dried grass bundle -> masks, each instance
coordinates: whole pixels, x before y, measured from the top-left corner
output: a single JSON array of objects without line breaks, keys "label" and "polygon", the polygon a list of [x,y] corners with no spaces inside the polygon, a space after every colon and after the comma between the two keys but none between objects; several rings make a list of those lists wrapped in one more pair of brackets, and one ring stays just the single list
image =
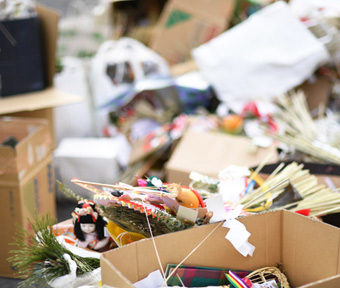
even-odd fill
[{"label": "dried grass bundle", "polygon": [[280,128],[285,133],[281,134],[271,134],[270,136],[298,150],[319,160],[337,164],[340,165],[340,150],[320,140],[322,135],[323,131],[318,130],[316,125],[309,112],[307,103],[303,92],[300,91],[296,93],[292,92],[288,95],[284,95],[277,98],[279,111],[274,117]]},{"label": "dried grass bundle", "polygon": [[240,202],[247,209],[251,210],[251,208],[262,207],[269,210],[273,210],[273,204],[275,201],[285,190],[290,185],[296,189],[298,194],[303,198],[282,206],[275,207],[275,209],[286,209],[294,211],[305,209],[311,209],[310,216],[318,216],[326,214],[340,212],[340,194],[338,190],[334,190],[323,184],[319,184],[315,175],[310,174],[309,170],[303,168],[303,164],[299,164],[294,162],[284,167],[283,163],[267,178],[261,186],[243,197]]}]

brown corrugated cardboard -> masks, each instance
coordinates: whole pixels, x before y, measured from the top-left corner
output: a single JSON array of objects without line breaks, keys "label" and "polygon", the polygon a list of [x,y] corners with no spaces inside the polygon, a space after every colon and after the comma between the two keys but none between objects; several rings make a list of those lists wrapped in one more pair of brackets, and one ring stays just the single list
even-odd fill
[{"label": "brown corrugated cardboard", "polygon": [[54,170],[52,162],[52,138],[49,132],[49,126],[48,121],[44,119],[1,117],[0,122],[0,140],[1,144],[8,136],[13,136],[18,140],[18,144],[13,148],[9,146],[0,146],[0,191],[2,204],[0,213],[1,223],[0,227],[3,232],[0,241],[0,276],[9,277],[13,277],[14,271],[7,260],[9,256],[8,251],[14,248],[8,244],[13,242],[13,238],[17,229],[16,224],[20,225],[27,229],[30,229],[27,219],[31,219],[36,214],[40,215],[48,213],[56,219],[55,187]]},{"label": "brown corrugated cardboard", "polygon": [[279,160],[276,151],[276,147],[274,144],[268,148],[259,148],[254,152],[252,148],[252,140],[241,136],[235,136],[223,133],[215,132],[200,132],[192,130],[188,130],[184,135],[175,149],[166,165],[167,177],[167,182],[172,183],[180,183],[187,186],[190,183],[189,174],[193,171],[210,176],[217,176],[218,172],[230,165],[237,165],[249,167],[254,167],[260,164],[266,156],[272,153],[273,156],[268,163],[275,163]]},{"label": "brown corrugated cardboard", "polygon": [[1,225],[1,231],[3,231],[0,241],[0,276],[5,277],[14,277],[15,270],[11,266],[7,259],[10,256],[9,251],[14,247],[9,245],[13,241],[17,228],[16,223],[30,231],[30,225],[27,219],[32,219],[35,214],[42,215],[48,213],[52,218],[56,218],[55,191],[55,185],[54,172],[51,154],[34,169],[30,171],[25,178],[18,182],[0,181],[0,192],[3,204],[0,212],[0,216],[2,220]]},{"label": "brown corrugated cardboard", "polygon": [[24,177],[45,158],[52,152],[52,142],[51,135],[49,131],[49,124],[47,120],[43,119],[6,117],[0,117],[0,143],[3,143],[4,140],[9,137],[14,137],[19,143],[13,148],[9,146],[0,146],[0,180],[13,181],[19,181]]},{"label": "brown corrugated cardboard", "polygon": [[171,66],[170,69],[171,74],[176,77],[184,74],[190,72],[199,70],[196,63],[192,60],[185,62],[176,64]]},{"label": "brown corrugated cardboard", "polygon": [[321,280],[314,283],[304,285],[299,288],[339,288],[340,286],[340,275],[338,275],[329,278],[325,280]]},{"label": "brown corrugated cardboard", "polygon": [[7,115],[25,117],[32,117],[37,118],[42,116],[50,121],[50,131],[54,141],[53,112],[52,107],[80,102],[82,100],[80,96],[72,95],[56,90],[53,86],[53,81],[55,70],[56,48],[59,15],[58,13],[43,6],[37,4],[36,9],[39,15],[41,21],[42,31],[42,35],[45,69],[48,88],[40,91],[16,95],[10,97],[0,98],[0,115]]},{"label": "brown corrugated cardboard", "polygon": [[309,81],[304,82],[299,88],[300,89],[305,93],[309,109],[312,110],[322,107],[326,107],[328,103],[331,93],[332,88],[332,84],[330,80],[325,77],[317,77],[319,78],[315,78],[313,82]]},{"label": "brown corrugated cardboard", "polygon": [[[298,287],[335,276],[340,273],[339,261],[340,257],[340,230],[335,227],[289,211],[282,210],[270,212],[239,218],[251,234],[249,242],[256,247],[253,256],[244,257],[224,238],[229,230],[221,225],[199,246],[197,250],[186,259],[183,264],[233,269],[254,270],[259,268],[281,264],[292,287]],[[128,287],[134,287],[133,283],[144,278],[151,272],[159,269],[157,258],[152,239],[144,239],[120,248],[101,254],[102,283],[110,286],[123,288]],[[154,238],[160,260],[164,270],[167,264],[174,263],[179,263],[219,224],[216,223],[173,233],[162,235]],[[327,287],[320,284],[314,283],[311,287]]]},{"label": "brown corrugated cardboard", "polygon": [[184,1],[176,0],[167,1],[167,3],[163,10],[151,39],[150,43],[150,47],[166,59],[171,65],[189,60],[191,50],[213,38],[222,32],[228,27],[229,21],[233,12],[234,4],[234,0],[216,0],[212,1],[200,0],[188,0]]}]

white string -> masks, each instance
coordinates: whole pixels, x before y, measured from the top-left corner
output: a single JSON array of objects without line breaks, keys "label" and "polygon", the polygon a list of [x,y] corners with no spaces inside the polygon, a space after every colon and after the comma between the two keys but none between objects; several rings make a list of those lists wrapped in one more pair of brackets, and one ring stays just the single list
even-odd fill
[{"label": "white string", "polygon": [[178,274],[177,272],[176,277],[177,275],[178,279],[183,287],[185,287],[185,286],[181,278]]},{"label": "white string", "polygon": [[143,199],[142,200],[142,205],[143,203],[144,210],[146,217],[148,226],[151,236],[152,241],[153,243],[157,258],[159,265],[161,269],[161,273],[162,273],[164,280],[165,278],[165,273],[162,266],[160,259],[160,258],[156,245],[152,231],[150,223],[148,218],[147,211],[146,207],[145,207]]},{"label": "white string", "polygon": [[161,287],[165,287],[164,286],[172,275],[176,272],[177,268],[182,265],[185,260],[186,260],[200,247],[213,233],[223,222],[224,221],[221,221],[199,244],[180,262],[164,281]]}]

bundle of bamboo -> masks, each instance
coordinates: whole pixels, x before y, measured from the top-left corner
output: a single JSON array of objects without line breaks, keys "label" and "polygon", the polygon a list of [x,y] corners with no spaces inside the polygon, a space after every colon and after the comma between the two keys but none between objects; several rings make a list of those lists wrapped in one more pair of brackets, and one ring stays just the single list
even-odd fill
[{"label": "bundle of bamboo", "polygon": [[[272,172],[262,185],[243,197],[240,202],[246,210],[252,212],[277,209],[286,209],[296,211],[306,209],[310,209],[310,216],[318,216],[327,214],[340,212],[340,194],[338,190],[333,190],[329,187],[323,184],[319,184],[316,176],[311,174],[303,165],[294,162],[286,166],[282,163]],[[282,201],[284,195],[287,201]],[[290,197],[285,196],[290,193]]]}]

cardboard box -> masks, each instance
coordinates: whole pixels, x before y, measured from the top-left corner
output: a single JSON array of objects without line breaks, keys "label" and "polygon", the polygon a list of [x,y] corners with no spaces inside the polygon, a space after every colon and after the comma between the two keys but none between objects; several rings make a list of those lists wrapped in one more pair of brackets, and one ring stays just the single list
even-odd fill
[{"label": "cardboard box", "polygon": [[[256,247],[253,256],[243,257],[225,237],[229,230],[221,225],[199,246],[195,252],[184,261],[183,265],[190,265],[243,270],[254,270],[265,267],[281,264],[290,283],[291,287],[303,287],[308,284],[310,285],[305,287],[329,287],[315,281],[339,281],[339,279],[330,278],[340,273],[339,263],[340,257],[339,247],[340,229],[289,211],[281,210],[239,218],[251,234],[248,241]],[[151,272],[157,270],[159,266],[152,239],[145,239],[130,244],[101,254],[102,284],[123,288],[133,287],[134,283],[144,278]],[[215,223],[173,233],[158,236],[154,239],[164,271],[167,264],[178,264],[220,223]]]},{"label": "cardboard box", "polygon": [[235,136],[223,133],[215,132],[200,132],[192,130],[188,130],[182,137],[171,156],[169,160],[166,164],[167,182],[172,183],[179,183],[183,185],[188,185],[191,181],[188,175],[193,171],[206,175],[216,177],[220,171],[230,165],[237,165],[249,167],[253,167],[259,165],[270,152],[273,156],[268,163],[276,163],[278,159],[276,148],[274,144],[268,148],[258,148],[254,153],[251,148],[252,144],[251,139],[240,136]]},{"label": "cardboard box", "polygon": [[231,17],[233,12],[234,4],[234,0],[216,0],[212,1],[200,0],[187,0],[185,1],[175,0],[168,1],[163,10],[150,41],[150,47],[166,59],[170,65],[187,61],[192,58],[190,54],[192,49],[210,40],[222,32],[227,29]]},{"label": "cardboard box", "polygon": [[0,240],[0,276],[9,277],[13,277],[15,273],[7,259],[10,256],[8,251],[14,248],[8,244],[13,242],[13,238],[17,229],[17,224],[30,231],[30,226],[27,219],[33,219],[34,214],[40,215],[48,213],[54,218],[56,218],[55,187],[55,183],[54,170],[52,162],[52,138],[49,132],[48,120],[41,119],[2,117],[0,120],[0,140],[1,144],[8,136],[14,136],[18,141],[15,147],[7,146],[0,146],[0,192],[2,204],[0,213],[2,234]]},{"label": "cardboard box", "polygon": [[[51,153],[53,148],[51,135],[49,131],[49,125],[47,120],[43,119],[26,118],[4,117],[0,117],[0,177],[0,181],[11,181],[15,182],[20,181],[29,174],[31,170],[38,166],[42,160],[46,158]],[[1,145],[8,137],[13,137],[18,142],[13,149],[13,147],[5,145]]]},{"label": "cardboard box", "polygon": [[45,77],[47,82],[47,88],[43,90],[29,93],[19,94],[4,98],[0,98],[0,115],[6,115],[23,117],[44,118],[48,119],[50,124],[50,132],[54,143],[54,136],[53,107],[80,102],[82,100],[80,96],[73,95],[56,90],[53,86],[53,82],[55,71],[56,48],[56,44],[58,32],[58,28],[59,14],[43,6],[37,5],[36,7],[41,23],[43,48],[44,54],[44,63],[46,66],[44,70],[46,73]]}]

